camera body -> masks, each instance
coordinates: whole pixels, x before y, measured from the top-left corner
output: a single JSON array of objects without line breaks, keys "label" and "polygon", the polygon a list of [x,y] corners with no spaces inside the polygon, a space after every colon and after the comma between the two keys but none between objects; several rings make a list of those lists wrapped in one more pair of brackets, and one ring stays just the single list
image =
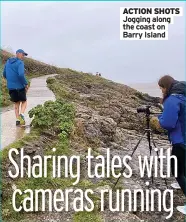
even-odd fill
[{"label": "camera body", "polygon": [[152,106],[148,105],[144,107],[141,107],[137,108],[137,113],[144,113],[150,115],[151,114],[150,109],[150,107]]}]

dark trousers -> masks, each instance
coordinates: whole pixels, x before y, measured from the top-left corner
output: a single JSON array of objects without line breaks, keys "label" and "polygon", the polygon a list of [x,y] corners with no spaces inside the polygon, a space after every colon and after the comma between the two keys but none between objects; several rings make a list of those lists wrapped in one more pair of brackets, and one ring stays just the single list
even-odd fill
[{"label": "dark trousers", "polygon": [[[182,190],[185,196],[186,196],[186,146],[185,146],[182,144],[174,144],[173,147],[172,151],[172,155],[173,155],[177,157],[178,166],[177,167],[177,177],[176,179]],[[175,168],[175,163],[173,159],[170,160],[172,160],[171,165],[172,174],[175,176],[174,174]]]}]

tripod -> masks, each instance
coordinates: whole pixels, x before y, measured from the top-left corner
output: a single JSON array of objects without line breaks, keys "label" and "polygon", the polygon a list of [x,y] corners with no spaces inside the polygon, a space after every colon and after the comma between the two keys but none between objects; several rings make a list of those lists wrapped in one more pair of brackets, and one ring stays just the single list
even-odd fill
[{"label": "tripod", "polygon": [[[161,114],[159,113],[154,113],[150,112],[149,108],[145,109],[141,109],[137,112],[145,112],[146,114],[146,129],[145,129],[143,134],[139,140],[134,148],[132,153],[131,156],[132,157],[137,149],[139,145],[145,136],[146,136],[147,140],[148,140],[148,144],[150,153],[150,157],[152,153],[152,143],[155,148],[157,147],[154,140],[152,131],[150,127],[150,114]],[[120,176],[115,183],[113,187],[114,189],[115,187],[119,181],[121,177],[122,176]],[[124,171],[125,171],[126,167],[125,165],[120,172],[122,175]],[[153,173],[152,173],[151,177],[152,183],[154,182]],[[166,187],[167,187],[167,182],[166,178],[164,178]],[[157,149],[156,152],[157,156],[159,157],[159,153]],[[158,160],[160,164],[160,161],[158,157]],[[127,162],[128,165],[129,161],[129,159]]]}]

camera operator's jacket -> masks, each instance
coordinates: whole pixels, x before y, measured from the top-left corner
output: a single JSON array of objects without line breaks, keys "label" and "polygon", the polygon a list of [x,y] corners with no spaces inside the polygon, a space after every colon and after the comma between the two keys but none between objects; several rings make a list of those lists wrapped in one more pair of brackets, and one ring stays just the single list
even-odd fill
[{"label": "camera operator's jacket", "polygon": [[159,122],[162,128],[168,130],[169,139],[172,144],[185,144],[186,146],[186,130],[185,126],[186,104],[186,82],[180,82],[176,81],[172,86],[169,92],[168,96],[164,101],[163,106],[164,104],[164,110],[162,114],[157,118],[159,118]]}]

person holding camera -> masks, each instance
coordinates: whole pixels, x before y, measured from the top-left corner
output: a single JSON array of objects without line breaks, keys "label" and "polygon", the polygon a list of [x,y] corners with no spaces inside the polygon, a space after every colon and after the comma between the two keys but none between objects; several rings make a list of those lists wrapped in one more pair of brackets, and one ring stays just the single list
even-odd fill
[{"label": "person holding camera", "polygon": [[[179,185],[173,184],[172,185],[173,188],[181,188],[186,197],[186,136],[185,123],[186,101],[186,82],[181,82],[177,81],[169,75],[166,75],[159,79],[158,84],[162,92],[163,96],[162,102],[164,109],[162,114],[158,116],[160,126],[168,131],[168,136],[170,141],[172,145],[172,155],[176,156],[178,165],[177,168],[178,170],[176,179]],[[177,206],[177,210],[186,215],[186,206]],[[171,169],[174,176],[175,171],[174,160],[171,165]]]}]

